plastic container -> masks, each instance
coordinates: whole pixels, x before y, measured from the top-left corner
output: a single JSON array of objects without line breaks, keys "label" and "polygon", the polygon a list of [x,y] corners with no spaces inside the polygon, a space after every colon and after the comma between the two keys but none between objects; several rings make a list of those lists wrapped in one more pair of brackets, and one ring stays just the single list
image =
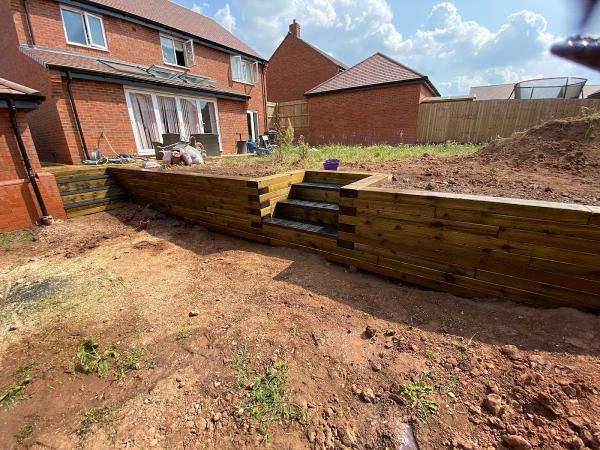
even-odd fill
[{"label": "plastic container", "polygon": [[341,162],[337,159],[329,159],[323,162],[323,168],[324,170],[337,171]]},{"label": "plastic container", "polygon": [[250,141],[248,141],[246,145],[247,145],[247,149],[248,153],[254,153],[255,151],[255,146],[254,142]]}]

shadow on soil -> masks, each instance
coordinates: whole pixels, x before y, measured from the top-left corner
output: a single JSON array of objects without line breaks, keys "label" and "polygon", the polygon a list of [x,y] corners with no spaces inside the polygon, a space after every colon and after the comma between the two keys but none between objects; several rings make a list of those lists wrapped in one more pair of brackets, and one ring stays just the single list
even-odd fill
[{"label": "shadow on soil", "polygon": [[[364,272],[352,273],[344,266],[327,262],[324,258],[287,248],[274,247],[210,231],[176,218],[170,218],[151,209],[139,207],[132,215],[133,209],[114,210],[111,214],[128,225],[138,229],[141,220],[150,219],[146,231],[158,239],[162,239],[200,255],[205,255],[232,250],[252,252],[271,257],[287,259],[292,263],[283,271],[273,275],[273,280],[297,285],[312,293],[346,305],[385,321],[406,324],[428,332],[447,334],[450,343],[455,336],[495,345],[516,345],[522,349],[550,352],[563,352],[578,355],[600,355],[600,317],[569,308],[541,309],[503,300],[485,299],[468,299],[441,292],[432,291],[409,285],[381,276]],[[200,241],[189,239],[189,233],[204,232],[208,239]]]}]

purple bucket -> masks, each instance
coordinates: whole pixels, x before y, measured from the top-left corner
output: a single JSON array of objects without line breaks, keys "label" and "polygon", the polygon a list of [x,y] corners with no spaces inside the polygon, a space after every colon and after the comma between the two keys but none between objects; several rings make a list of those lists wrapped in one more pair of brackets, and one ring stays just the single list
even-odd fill
[{"label": "purple bucket", "polygon": [[337,159],[329,159],[323,162],[323,169],[326,170],[337,171],[341,162]]}]

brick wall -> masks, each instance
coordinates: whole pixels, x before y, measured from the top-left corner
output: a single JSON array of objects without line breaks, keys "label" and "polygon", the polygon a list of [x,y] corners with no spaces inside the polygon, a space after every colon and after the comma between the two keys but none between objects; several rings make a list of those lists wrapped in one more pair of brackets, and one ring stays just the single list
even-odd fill
[{"label": "brick wall", "polygon": [[[11,0],[0,4],[0,29],[7,30],[0,38],[0,42],[6,51],[6,60],[12,63],[0,65],[0,76],[39,90],[48,98],[40,108],[29,116],[32,132],[41,160],[74,164],[81,162],[84,154],[66,92],[66,83],[55,70],[47,70],[18,51],[17,44],[30,44],[21,0]],[[32,24],[37,45],[68,50],[145,64],[163,64],[158,31],[120,19],[103,16],[109,52],[70,45],[66,43],[58,2],[43,0],[29,0]],[[104,130],[115,150],[120,153],[129,153],[136,150],[129,117],[124,100],[123,86],[113,84],[82,81],[73,81],[73,88],[78,110],[82,118],[82,124],[89,149],[95,150],[100,132]],[[219,111],[223,102],[226,116],[219,117],[224,152],[235,152],[234,137],[241,133],[244,139],[247,135],[246,110],[258,111],[263,129],[266,123],[266,113],[263,94],[264,70],[260,69],[258,83],[254,86],[231,81],[230,55],[211,48],[195,44],[196,66],[190,69],[191,73],[208,76],[217,80],[219,85],[228,87],[251,96],[247,103],[237,102],[238,107],[229,106],[230,101],[218,101]],[[106,142],[102,141],[100,148],[108,151]],[[240,117],[232,116],[234,109],[239,112]]]},{"label": "brick wall", "polygon": [[[42,217],[24,167],[18,146],[10,122],[8,112],[5,108],[0,110],[0,232],[10,231],[29,226]],[[47,207],[50,214],[57,218],[65,218],[65,213],[57,186],[53,175],[46,173],[37,173],[38,183]],[[18,112],[17,118],[22,137],[34,170],[39,169],[40,166],[24,112]]]},{"label": "brick wall", "polygon": [[288,33],[284,40],[270,59],[267,71],[267,96],[269,102],[284,102],[304,99],[304,93],[332,77],[338,73],[338,66],[305,43],[301,40]]},{"label": "brick wall", "polygon": [[421,91],[421,84],[406,84],[395,86],[333,93],[308,97],[310,127],[307,139],[312,146],[333,143],[341,143],[351,145],[393,144],[411,144],[416,142],[416,130],[418,109],[421,97],[426,91]]}]

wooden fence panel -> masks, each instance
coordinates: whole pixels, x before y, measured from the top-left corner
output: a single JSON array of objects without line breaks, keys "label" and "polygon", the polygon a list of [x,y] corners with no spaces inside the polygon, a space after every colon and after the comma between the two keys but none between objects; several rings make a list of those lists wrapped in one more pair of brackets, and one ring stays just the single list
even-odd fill
[{"label": "wooden fence panel", "polygon": [[274,103],[267,103],[269,126],[274,128],[276,125],[272,120],[276,109],[279,116],[281,127],[287,127],[288,121],[296,129],[308,128],[309,124],[309,117],[308,102],[304,100],[297,101]]},{"label": "wooden fence panel", "polygon": [[583,107],[600,110],[600,100],[592,99],[557,99],[523,100],[506,99],[502,100],[437,102],[423,102],[419,107],[417,130],[417,141],[423,143],[436,143],[450,141],[465,143],[472,143],[486,142],[499,137],[509,137],[512,133],[527,129],[549,120],[576,116],[580,115]]}]

